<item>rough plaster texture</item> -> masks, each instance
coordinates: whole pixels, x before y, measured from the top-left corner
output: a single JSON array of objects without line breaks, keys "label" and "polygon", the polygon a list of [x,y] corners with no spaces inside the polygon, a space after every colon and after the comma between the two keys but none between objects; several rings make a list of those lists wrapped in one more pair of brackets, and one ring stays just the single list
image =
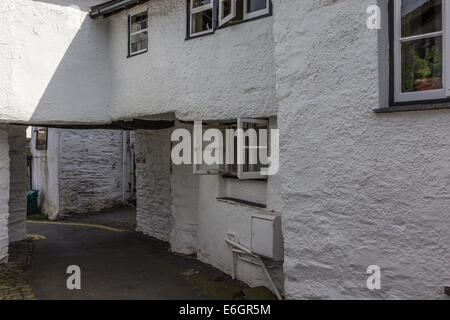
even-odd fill
[{"label": "rough plaster texture", "polygon": [[[109,26],[109,51],[111,55],[111,69],[113,81],[113,93],[109,115],[113,118],[145,116],[152,114],[175,112],[179,119],[230,119],[239,116],[260,116],[277,115],[274,100],[275,84],[274,55],[272,25],[272,17],[219,30],[213,35],[186,41],[186,0],[155,0],[107,19]],[[127,59],[127,15],[131,12],[145,11],[148,5],[149,13],[149,52],[138,56]]]},{"label": "rough plaster texture", "polygon": [[26,127],[8,126],[8,132],[10,167],[9,214],[8,220],[9,236],[9,241],[12,242],[18,241],[26,239],[26,219],[27,205],[26,194],[27,190],[26,171]]},{"label": "rough plaster texture", "polygon": [[10,163],[9,154],[8,131],[7,126],[0,124],[0,263],[6,262],[8,255],[8,248],[9,242],[8,231],[9,199],[10,177],[10,172],[9,167]]},{"label": "rough plaster texture", "polygon": [[[378,58],[377,32],[366,28],[366,8],[374,1],[308,1],[286,0],[276,2],[274,32],[275,38],[277,78],[277,93],[281,141],[281,171],[285,249],[286,296],[290,299],[319,298],[428,298],[444,298],[443,286],[450,282],[449,218],[450,196],[450,153],[449,132],[450,111],[431,111],[383,115],[375,114],[371,110],[380,106]],[[380,266],[382,271],[382,290],[373,292],[366,288],[366,268],[373,264]]]},{"label": "rough plaster texture", "polygon": [[60,206],[59,195],[60,190],[59,185],[59,161],[60,139],[60,134],[61,130],[55,129],[49,129],[47,139],[47,150],[38,150],[35,148],[36,144],[36,134],[34,130],[39,128],[32,127],[30,146],[30,149],[33,156],[32,165],[32,189],[39,191],[39,195],[38,202],[41,212],[48,215],[51,219],[55,219],[58,215]]},{"label": "rough plaster texture", "polygon": [[[377,115],[371,111],[387,101],[386,27],[379,33],[365,28],[367,6],[376,1],[334,0],[301,1],[295,0],[274,0],[274,17],[228,28],[206,37],[185,41],[185,1],[151,1],[149,52],[126,60],[126,12],[106,20],[86,21],[84,12],[75,12],[76,25],[85,25],[86,29],[62,28],[75,9],[43,2],[10,0],[0,2],[0,72],[0,120],[95,121],[142,116],[174,111],[178,117],[189,119],[224,119],[243,115],[252,117],[279,114],[281,145],[281,172],[279,178],[270,179],[267,188],[269,195],[280,186],[282,195],[267,199],[268,206],[282,211],[285,241],[285,289],[287,298],[442,298],[442,286],[449,283],[448,214],[449,203],[449,111],[438,111]],[[138,198],[142,198],[139,216],[143,231],[162,239],[170,239],[172,222],[169,163],[160,151],[168,149],[158,137],[140,138],[142,153],[151,155],[145,164],[138,165]],[[179,250],[191,251],[197,238],[200,258],[223,268],[229,263],[220,238],[229,225],[245,235],[248,227],[239,219],[249,214],[233,210],[229,204],[219,210],[213,195],[217,182],[214,177],[202,177],[192,183],[194,190],[198,187],[198,220],[191,215],[188,223],[198,224],[198,232],[188,231],[189,246]],[[382,270],[382,290],[373,293],[365,287],[367,265],[378,264]],[[190,200],[189,211],[194,212],[196,202]],[[0,176],[7,168],[0,160]],[[24,13],[35,18],[22,22]],[[210,244],[200,240],[215,236]],[[250,272],[240,272],[240,277],[252,276]],[[145,217],[150,211],[154,217]]]},{"label": "rough plaster texture", "polygon": [[[192,165],[172,165],[171,178],[171,214],[173,218],[173,223],[169,240],[173,251],[185,254],[194,254],[197,252],[198,240],[197,236],[198,226],[198,204],[199,182],[199,177],[193,175],[193,170]],[[181,128],[189,130],[192,135],[192,126],[184,125],[177,123],[177,128]]]},{"label": "rough plaster texture", "polygon": [[[265,214],[272,213],[270,208],[264,209],[238,204],[233,202],[216,200],[219,195],[219,188],[222,178],[217,176],[200,176],[198,206],[198,258],[202,261],[210,264],[231,275],[232,267],[232,253],[230,248],[225,241],[228,232],[235,233],[239,238],[240,243],[250,249],[251,231],[251,216],[254,214]],[[264,285],[271,289],[270,284],[261,268],[239,260],[237,267],[237,278],[253,286],[257,286]],[[279,290],[283,293],[283,284],[284,280],[282,268],[276,263],[269,261],[267,265],[271,266],[270,272]],[[254,190],[252,186],[244,182],[243,183],[241,195],[237,198],[244,200],[251,200],[250,196]]]},{"label": "rough plaster texture", "polygon": [[111,89],[106,46],[105,25],[96,23],[87,16],[87,4],[92,5],[101,1],[72,0],[1,0],[0,8],[0,121],[10,121],[19,122],[30,121],[34,123],[45,122],[109,122],[107,114],[108,101]]},{"label": "rough plaster texture", "polygon": [[122,131],[116,130],[62,130],[60,139],[59,162],[59,185],[60,215],[69,215],[86,212],[94,212],[106,208],[119,206],[123,204],[122,193],[123,166],[122,149]]},{"label": "rough plaster texture", "polygon": [[[217,200],[217,197],[232,196],[227,192],[233,192],[234,197],[249,201],[257,199],[262,203],[276,203],[267,199],[277,197],[273,194],[268,194],[267,182],[240,181],[234,180],[233,188],[227,187],[226,179],[215,176],[194,176],[192,165],[173,165],[170,171],[170,130],[154,132],[138,131],[136,135],[136,158],[140,160],[137,164],[137,230],[144,233],[169,242],[173,251],[185,254],[196,254],[199,259],[216,267],[230,274],[232,269],[232,255],[230,247],[224,242],[228,232],[233,232],[238,235],[243,245],[250,247],[251,223],[251,215],[273,213],[274,208],[270,207],[266,210],[224,201]],[[241,280],[253,286],[264,285],[271,287],[261,268],[242,262],[238,262],[237,277]],[[269,262],[273,267],[270,272],[274,277],[278,287],[282,292],[284,279],[282,268],[278,263]],[[192,126],[177,124],[177,128],[184,128],[191,130]],[[145,164],[139,162],[145,159]]]},{"label": "rough plaster texture", "polygon": [[156,131],[136,131],[135,137],[136,153],[136,177],[137,199],[137,231],[164,241],[168,241],[173,222],[171,212],[171,208],[170,173],[171,169],[170,148],[170,129]]},{"label": "rough plaster texture", "polygon": [[[22,0],[7,0],[0,3],[1,39],[0,86],[2,93],[0,97],[0,121],[43,123],[91,122],[97,123],[175,112],[179,118],[192,119],[228,119],[240,116],[263,116],[276,115],[274,54],[272,26],[272,17],[218,31],[213,35],[185,42],[186,30],[186,5],[184,0],[168,1],[156,0],[109,18],[92,20],[87,15],[87,1],[45,0],[40,1]],[[149,52],[127,60],[127,14],[144,10],[149,6]],[[93,1],[90,6],[102,1]]]},{"label": "rough plaster texture", "polygon": [[74,130],[48,129],[48,150],[35,150],[35,134],[33,134],[31,143],[33,155],[33,189],[39,190],[39,201],[42,212],[46,213],[52,219],[62,216],[101,210],[101,209],[119,206],[123,204],[123,196],[122,181],[123,177],[122,138],[122,132],[117,130]]}]

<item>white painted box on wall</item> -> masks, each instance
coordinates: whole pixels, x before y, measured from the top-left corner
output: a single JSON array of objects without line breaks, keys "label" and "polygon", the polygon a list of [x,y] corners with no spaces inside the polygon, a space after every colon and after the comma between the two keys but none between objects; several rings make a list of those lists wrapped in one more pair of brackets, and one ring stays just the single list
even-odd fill
[{"label": "white painted box on wall", "polygon": [[261,215],[252,215],[251,220],[251,251],[256,254],[268,258],[273,259],[276,261],[284,261],[284,247],[280,216],[272,215]]}]

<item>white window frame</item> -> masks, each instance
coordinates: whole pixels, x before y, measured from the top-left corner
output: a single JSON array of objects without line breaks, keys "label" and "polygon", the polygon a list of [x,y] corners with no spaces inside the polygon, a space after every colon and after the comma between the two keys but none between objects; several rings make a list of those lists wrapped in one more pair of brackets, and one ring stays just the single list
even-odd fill
[{"label": "white window frame", "polygon": [[219,27],[223,26],[224,25],[236,17],[237,11],[237,0],[230,0],[231,2],[231,11],[229,15],[225,17],[221,17],[223,16],[224,6],[224,2],[228,0],[219,0],[219,4],[218,23]]},{"label": "white window frame", "polygon": [[[243,163],[237,165],[238,170],[237,175],[238,175],[238,179],[243,180],[249,180],[267,178],[267,177],[261,174],[261,171],[249,172],[245,172]],[[264,119],[256,119],[242,118],[238,118],[237,125],[238,130],[244,130],[244,124],[248,123],[251,124],[258,124],[269,128],[269,121]],[[238,148],[238,161],[245,158],[245,155],[242,155],[243,149],[239,147],[240,146],[245,146],[243,139],[245,139],[243,136],[238,134]],[[267,136],[268,140],[265,146],[269,146],[268,141],[270,141],[269,135]],[[248,159],[245,160],[248,161]]]},{"label": "white window frame", "polygon": [[[445,0],[442,1],[442,31],[403,38],[401,36],[401,0],[394,0],[394,98],[395,102],[406,102],[428,100],[444,99],[450,96],[450,68],[446,67],[450,65],[450,55],[446,53],[450,51],[450,4]],[[435,37],[438,36],[442,36],[442,48],[443,60],[442,81],[443,89],[412,92],[401,92],[402,88],[401,77],[402,68],[401,49],[401,44],[404,42]]]},{"label": "white window frame", "polygon": [[[209,34],[214,32],[214,0],[211,0],[209,4],[204,5],[200,6],[194,8],[194,0],[190,0],[190,8],[189,13],[190,17],[189,26],[189,33],[190,37],[201,36],[199,35]],[[193,18],[194,14],[200,13],[206,11],[211,9],[212,13],[212,28],[209,30],[204,31],[195,33],[193,33]]]},{"label": "white window frame", "polygon": [[[224,164],[211,166],[207,169],[200,167],[205,165],[193,164],[193,175],[211,175],[232,174],[236,174],[236,177],[241,180],[267,179],[267,176],[261,174],[261,171],[249,172],[244,172],[244,164],[236,164],[237,171],[232,173],[226,169],[226,158],[228,155],[227,150],[234,150],[234,138],[231,142],[226,138],[226,134],[222,135],[226,140],[224,144],[225,149],[223,155]],[[264,147],[269,148],[270,137],[269,120],[265,119],[238,118],[235,125],[237,133],[241,128],[245,133],[244,126],[246,124],[258,124],[267,127],[268,132],[267,141]],[[245,152],[245,147],[243,151],[239,146],[244,145],[242,140],[246,138],[241,135],[237,134],[237,159],[244,159],[246,155],[242,155],[242,152]],[[194,159],[204,156],[202,150],[204,146],[203,142],[199,148],[200,140],[196,142],[197,147],[194,151]],[[212,128],[221,129],[225,130],[233,126],[229,124],[227,125],[217,124],[209,127]],[[203,138],[203,131],[201,136]]]},{"label": "white window frame", "polygon": [[[148,38],[148,31],[149,21],[148,10],[144,11],[142,11],[138,13],[130,15],[129,22],[129,55],[130,57],[148,51],[148,45],[149,47]],[[145,32],[147,32],[147,48],[145,49],[139,50],[135,52],[132,52],[132,44],[131,40],[132,36]],[[132,19],[134,16],[138,16],[144,14],[144,12],[147,16],[147,28],[134,32],[130,31],[132,30]]]},{"label": "white window frame", "polygon": [[248,12],[248,4],[247,0],[241,0],[244,1],[244,20],[247,20],[266,15],[270,13],[270,0],[266,0],[266,7],[267,8],[263,9],[249,13]]}]

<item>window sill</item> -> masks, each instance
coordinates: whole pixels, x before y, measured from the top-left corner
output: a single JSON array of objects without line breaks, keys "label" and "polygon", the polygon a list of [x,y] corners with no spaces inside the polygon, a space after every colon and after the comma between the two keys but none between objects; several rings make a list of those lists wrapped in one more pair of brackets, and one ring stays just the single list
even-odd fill
[{"label": "window sill", "polygon": [[389,107],[378,108],[373,110],[376,113],[392,113],[405,112],[420,111],[437,110],[441,110],[450,109],[450,100],[445,100],[426,101],[399,103]]},{"label": "window sill", "polygon": [[141,55],[142,54],[144,54],[148,52],[148,48],[147,50],[140,52],[139,52],[135,54],[128,54],[127,58],[130,58]]},{"label": "window sill", "polygon": [[240,199],[233,198],[229,197],[217,197],[219,198],[215,198],[219,201],[225,202],[227,203],[232,202],[237,204],[244,205],[261,209],[266,209],[267,207],[267,205],[253,202]]},{"label": "window sill", "polygon": [[[238,175],[225,174],[221,174],[222,178],[228,179],[241,180],[236,176]],[[267,183],[268,179],[266,178],[262,178],[258,179],[244,179],[240,181],[266,181]]]}]

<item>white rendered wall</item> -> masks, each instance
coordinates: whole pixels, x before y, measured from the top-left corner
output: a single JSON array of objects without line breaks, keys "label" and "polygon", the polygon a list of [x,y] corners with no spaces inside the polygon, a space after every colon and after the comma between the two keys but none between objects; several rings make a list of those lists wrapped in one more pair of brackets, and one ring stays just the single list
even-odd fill
[{"label": "white rendered wall", "polygon": [[[251,216],[254,214],[273,214],[272,208],[262,209],[229,201],[216,200],[219,195],[219,184],[222,178],[217,176],[200,176],[198,206],[198,258],[202,261],[212,265],[217,268],[231,275],[232,267],[232,253],[230,247],[225,241],[228,232],[236,233],[239,238],[240,243],[250,249],[251,231]],[[263,272],[261,268],[239,260],[237,267],[237,278],[252,286],[257,286],[264,285],[270,289],[270,284]],[[284,280],[282,267],[273,262],[267,262],[271,267],[270,272],[279,290],[283,293],[283,286]],[[242,191],[239,199],[244,200],[251,200],[248,196],[252,194],[254,188],[247,182],[243,181]]]},{"label": "white rendered wall", "polygon": [[[444,298],[443,286],[450,283],[449,217],[450,199],[450,111],[432,111],[379,115],[371,111],[380,106],[381,91],[384,98],[387,90],[379,91],[379,52],[377,31],[366,29],[366,8],[375,2],[367,0],[317,1],[275,0],[275,22],[274,26],[281,147],[281,170],[285,251],[286,296],[290,299],[328,298],[333,299],[363,298],[376,299],[380,298],[435,299]],[[382,290],[370,292],[366,286],[366,270],[369,265],[379,265],[382,271]],[[382,32],[386,38],[387,31],[385,24]],[[380,74],[387,74],[389,70],[383,69]],[[387,9],[383,0],[383,13]]]},{"label": "white rendered wall", "polygon": [[[171,213],[173,222],[169,240],[173,251],[185,254],[196,254],[198,246],[198,215],[199,177],[193,175],[193,166],[188,164],[176,165],[172,164],[171,168]],[[181,128],[189,130],[192,135],[192,125],[185,125],[177,123],[176,128]]]},{"label": "white rendered wall", "polygon": [[87,16],[88,5],[93,5],[103,1],[72,0],[1,0],[0,6],[0,122],[10,121],[19,122],[30,121],[34,123],[45,122],[108,122],[107,111],[108,101],[111,91],[106,41],[105,25],[96,23]]},{"label": "white rendered wall", "polygon": [[38,150],[35,148],[36,144],[36,134],[35,130],[39,128],[32,127],[30,147],[33,156],[32,165],[32,188],[39,191],[39,199],[38,203],[42,213],[47,214],[50,219],[56,219],[60,212],[60,198],[59,194],[60,190],[59,183],[59,174],[60,136],[61,130],[57,129],[48,129],[47,150]]},{"label": "white rendered wall", "polygon": [[[0,2],[0,58],[0,89],[0,121],[47,123],[81,122],[97,123],[175,112],[180,119],[228,119],[240,116],[263,116],[276,115],[274,54],[272,26],[273,17],[238,25],[217,31],[214,35],[186,41],[186,5],[184,0],[155,0],[108,18],[92,20],[87,15],[88,5],[93,5],[103,1],[90,2],[79,0],[6,0]],[[127,13],[141,11],[149,6],[149,53],[127,59]]]},{"label": "white rendered wall", "polygon": [[52,220],[61,216],[89,212],[93,212],[108,208],[120,206],[123,204],[123,185],[122,130],[77,130],[55,129],[49,128],[48,133],[48,145],[47,150],[35,150],[35,133],[32,134],[31,146],[33,155],[33,189],[39,190],[39,204],[43,213],[47,213]]},{"label": "white rendered wall", "polygon": [[[109,23],[109,51],[111,55],[111,65],[113,93],[109,115],[114,119],[118,118],[135,117],[168,112],[175,112],[178,118],[187,120],[200,119],[231,119],[240,116],[250,116],[254,117],[276,115],[274,55],[272,25],[273,21],[271,17],[218,30],[216,34],[186,41],[186,0],[154,0],[106,19],[104,23]],[[127,14],[144,11],[149,7],[149,52],[127,59]]]},{"label": "white rendered wall", "polygon": [[26,195],[27,191],[26,170],[26,126],[9,126],[8,131],[10,166],[9,215],[8,219],[9,237],[9,241],[12,242],[18,241],[26,239],[26,228],[27,206],[27,200]]},{"label": "white rendered wall", "polygon": [[170,129],[155,131],[148,131],[140,130],[136,131],[135,139],[136,155],[136,180],[137,202],[137,231],[164,241],[168,241],[173,222],[171,213],[170,166]]},{"label": "white rendered wall", "polygon": [[60,215],[69,215],[88,212],[93,212],[123,205],[123,183],[122,131],[118,130],[61,130],[59,149],[59,185]]},{"label": "white rendered wall", "polygon": [[[276,200],[280,194],[276,177],[271,177],[268,182],[243,181],[233,180],[234,188],[225,188],[226,180],[216,176],[194,176],[192,165],[171,166],[170,151],[170,134],[172,130],[160,131],[136,131],[136,157],[140,162],[145,159],[145,163],[137,163],[137,230],[151,236],[170,242],[172,251],[187,254],[196,254],[199,259],[231,275],[232,270],[232,255],[230,247],[224,242],[228,232],[235,232],[243,245],[250,247],[251,225],[251,214],[270,214],[279,213]],[[270,284],[261,268],[239,261],[237,269],[237,278],[253,286],[265,285],[270,288]],[[262,204],[268,204],[267,210],[217,199],[217,197],[233,196],[242,200],[252,201],[257,200]],[[279,263],[268,262],[273,267],[270,271],[278,287],[282,292],[284,280],[282,268]],[[192,126],[177,124],[176,128],[192,129]],[[229,195],[229,191],[236,192]]]},{"label": "white rendered wall", "polygon": [[9,152],[8,133],[7,126],[0,124],[0,263],[3,263],[7,261],[8,253],[9,238],[8,234],[9,198],[10,179],[10,175],[9,164],[10,166]]}]

